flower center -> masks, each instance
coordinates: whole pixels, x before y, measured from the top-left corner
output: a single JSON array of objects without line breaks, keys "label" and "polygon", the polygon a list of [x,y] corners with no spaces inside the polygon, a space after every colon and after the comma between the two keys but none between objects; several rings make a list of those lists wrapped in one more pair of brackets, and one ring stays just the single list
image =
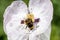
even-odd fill
[{"label": "flower center", "polygon": [[34,15],[32,14],[27,14],[26,19],[21,21],[21,25],[22,24],[24,23],[30,30],[34,29],[34,23],[38,23],[39,21],[39,17],[38,19],[34,19]]}]

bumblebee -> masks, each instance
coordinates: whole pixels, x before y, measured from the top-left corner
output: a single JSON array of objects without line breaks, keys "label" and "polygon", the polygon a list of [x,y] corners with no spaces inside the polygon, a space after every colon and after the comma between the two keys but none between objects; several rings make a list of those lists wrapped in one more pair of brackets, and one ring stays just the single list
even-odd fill
[{"label": "bumblebee", "polygon": [[39,22],[39,17],[38,19],[34,19],[34,15],[32,14],[27,14],[26,19],[21,21],[21,24],[26,24],[26,25],[30,30],[34,29],[34,24],[35,22]]},{"label": "bumblebee", "polygon": [[27,14],[27,20],[26,18],[25,23],[30,30],[32,30],[34,27],[33,22],[34,24],[34,15],[32,14]]}]

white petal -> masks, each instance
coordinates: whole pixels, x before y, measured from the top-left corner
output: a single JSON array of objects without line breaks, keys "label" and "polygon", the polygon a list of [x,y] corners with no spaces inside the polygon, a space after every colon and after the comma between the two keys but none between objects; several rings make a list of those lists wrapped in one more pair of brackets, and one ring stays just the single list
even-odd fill
[{"label": "white petal", "polygon": [[[45,0],[44,2],[43,0],[38,0],[38,1],[37,0],[34,0],[34,1],[33,0],[30,0],[29,10],[30,10],[30,12],[32,12],[34,14],[35,18],[40,18],[40,22],[38,23],[39,27],[34,32],[32,32],[32,36],[36,36],[36,35],[42,34],[42,33],[45,34],[46,32],[48,33],[46,30],[49,28],[49,30],[51,29],[49,27],[51,26],[50,24],[51,24],[51,22],[53,17],[53,7],[51,1],[47,1]],[[31,40],[34,40],[31,38]],[[36,3],[35,1],[37,1]],[[48,35],[48,36],[50,36]],[[32,10],[31,9],[32,9]],[[50,31],[49,31],[50,32]]]},{"label": "white petal", "polygon": [[[11,35],[12,37],[14,33],[15,35],[13,36],[15,36],[19,34],[19,32],[17,32],[19,30],[15,29],[20,27],[19,24],[20,26],[20,22],[26,14],[27,12],[27,8],[26,4],[22,1],[16,1],[12,2],[12,4],[6,8],[4,15],[4,29],[5,33],[9,36],[11,32],[13,34]],[[17,34],[15,34],[16,32]]]},{"label": "white petal", "polygon": [[29,9],[31,13],[33,11],[32,8],[34,9],[36,6],[39,7],[38,9],[42,7],[43,7],[44,4],[48,2],[50,2],[50,0],[30,0],[29,3]]}]

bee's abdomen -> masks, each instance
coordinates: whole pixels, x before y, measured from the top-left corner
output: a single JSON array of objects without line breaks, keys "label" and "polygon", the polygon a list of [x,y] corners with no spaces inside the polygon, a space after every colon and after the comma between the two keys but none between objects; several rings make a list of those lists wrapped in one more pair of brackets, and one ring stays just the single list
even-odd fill
[{"label": "bee's abdomen", "polygon": [[32,31],[33,27],[33,23],[31,19],[27,19],[25,22],[28,28],[30,28]]},{"label": "bee's abdomen", "polygon": [[27,25],[29,28],[33,26],[33,23],[28,23]]}]

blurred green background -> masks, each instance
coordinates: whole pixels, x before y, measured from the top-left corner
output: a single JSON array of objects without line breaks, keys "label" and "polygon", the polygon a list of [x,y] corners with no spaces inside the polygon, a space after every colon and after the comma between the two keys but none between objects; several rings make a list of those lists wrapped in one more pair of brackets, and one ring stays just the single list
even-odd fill
[{"label": "blurred green background", "polygon": [[[52,0],[53,5],[54,9],[54,15],[52,23],[52,29],[51,36],[51,40],[60,40],[60,0]],[[0,40],[7,40],[6,36],[3,29],[3,14],[7,6],[11,4],[12,1],[15,1],[13,0],[0,0]],[[24,0],[24,3],[25,1],[27,5],[28,1],[29,0]]]}]

